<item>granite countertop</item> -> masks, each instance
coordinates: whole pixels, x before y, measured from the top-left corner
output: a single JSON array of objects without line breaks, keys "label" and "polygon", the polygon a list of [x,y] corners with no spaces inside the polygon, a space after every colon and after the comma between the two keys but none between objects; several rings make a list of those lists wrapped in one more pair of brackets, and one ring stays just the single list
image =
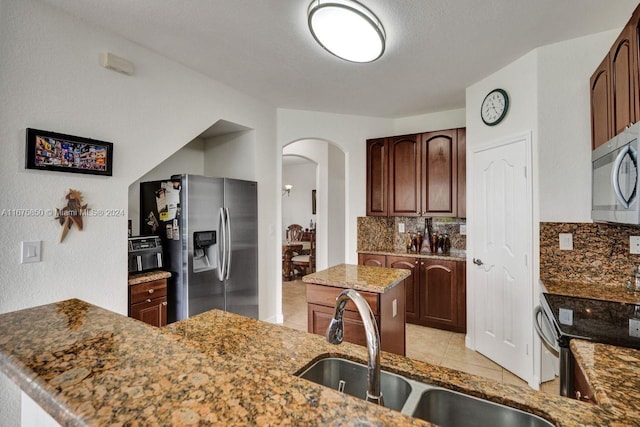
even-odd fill
[{"label": "granite countertop", "polygon": [[449,254],[416,253],[399,252],[387,251],[381,251],[359,250],[358,253],[369,254],[383,255],[392,256],[404,256],[417,258],[432,259],[454,261],[466,261],[466,254],[462,253],[465,251],[453,251]]},{"label": "granite countertop", "polygon": [[166,271],[156,270],[152,271],[134,274],[130,274],[128,278],[128,285],[134,285],[144,283],[157,280],[166,279],[171,277],[171,273]]},{"label": "granite countertop", "polygon": [[558,280],[542,280],[541,282],[543,287],[548,293],[586,298],[605,300],[627,303],[640,304],[640,292],[634,292],[629,290],[624,286],[617,284],[599,284],[579,282],[575,282]]},{"label": "granite countertop", "polygon": [[[0,315],[0,369],[60,423],[68,425],[176,424],[185,425],[429,425],[424,422],[298,378],[294,374],[302,371],[314,361],[329,356],[337,356],[366,363],[366,348],[349,343],[333,346],[319,336],[215,310],[191,318],[159,329],[75,299]],[[381,360],[383,368],[419,381],[441,386],[526,410],[551,420],[559,426],[610,425],[631,425],[638,422],[635,413],[622,413],[607,406],[593,405],[562,397],[537,392],[527,388],[503,383],[383,352]]]},{"label": "granite countertop", "polygon": [[634,349],[596,343],[573,338],[570,342],[572,352],[583,371],[593,391],[597,403],[616,413],[625,415],[635,419],[635,425],[640,424],[640,351]]},{"label": "granite countertop", "polygon": [[302,277],[303,282],[371,292],[378,293],[384,293],[395,286],[411,274],[411,270],[344,264],[340,264]]}]

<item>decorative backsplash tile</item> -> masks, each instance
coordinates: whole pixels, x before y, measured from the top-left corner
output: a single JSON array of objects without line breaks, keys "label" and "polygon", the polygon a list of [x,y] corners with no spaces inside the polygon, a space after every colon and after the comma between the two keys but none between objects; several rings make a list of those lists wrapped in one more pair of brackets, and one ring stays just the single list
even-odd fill
[{"label": "decorative backsplash tile", "polygon": [[[426,217],[357,217],[358,232],[357,245],[358,251],[368,251],[397,252],[402,253],[406,252],[406,239],[408,235],[420,233],[425,236]],[[460,224],[466,224],[466,220],[461,218],[432,218],[432,232],[439,234],[448,234],[451,242],[451,251],[466,251],[466,236],[460,234]],[[405,233],[399,233],[399,223],[404,223]],[[423,252],[428,252],[426,241],[423,245]]]},{"label": "decorative backsplash tile", "polygon": [[[540,279],[545,280],[558,280],[593,283],[608,285],[625,285],[631,277],[632,270],[640,264],[640,255],[629,254],[629,235],[640,235],[640,227],[601,223],[553,223],[541,222],[540,227]],[[559,250],[559,233],[573,233],[573,250]]]}]

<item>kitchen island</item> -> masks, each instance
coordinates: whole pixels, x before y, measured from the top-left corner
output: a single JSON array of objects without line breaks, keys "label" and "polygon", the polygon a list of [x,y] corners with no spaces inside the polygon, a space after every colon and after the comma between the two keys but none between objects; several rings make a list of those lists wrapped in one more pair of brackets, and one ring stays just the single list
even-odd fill
[{"label": "kitchen island", "polygon": [[[315,384],[294,376],[317,360],[333,355],[364,363],[367,359],[366,348],[348,343],[337,346],[327,343],[322,337],[216,310],[159,329],[75,299],[0,315],[0,369],[59,423],[67,425],[328,425],[429,425],[422,421]],[[384,352],[381,360],[383,369],[402,374],[412,379],[448,388],[519,408],[546,418],[560,426],[608,425],[637,425],[638,412],[618,413],[599,406],[537,392],[524,387],[502,383]]]},{"label": "kitchen island", "polygon": [[[308,332],[324,336],[333,317],[337,296],[346,289],[354,289],[362,295],[370,306],[379,330],[381,350],[405,356],[406,351],[405,316],[405,279],[412,273],[408,270],[342,264],[304,276],[303,280],[307,285]],[[361,317],[353,303],[349,302],[346,306],[344,316],[344,341],[366,346],[366,334]]]}]

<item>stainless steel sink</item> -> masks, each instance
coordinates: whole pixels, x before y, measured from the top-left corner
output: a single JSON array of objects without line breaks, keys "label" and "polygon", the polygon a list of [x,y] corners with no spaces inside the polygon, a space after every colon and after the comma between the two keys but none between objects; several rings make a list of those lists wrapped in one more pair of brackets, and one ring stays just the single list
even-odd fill
[{"label": "stainless steel sink", "polygon": [[[553,427],[553,424],[539,417],[520,410],[406,378],[396,374],[382,370],[380,380],[380,386],[384,401],[384,406],[401,412],[407,415],[446,427],[491,426],[496,427]],[[367,366],[362,364],[339,358],[326,358],[318,361],[301,373],[300,377],[362,399],[366,398],[367,384]]]},{"label": "stainless steel sink", "polygon": [[445,389],[435,388],[424,391],[411,415],[418,418],[443,426],[460,427],[486,426],[501,427],[525,426],[530,427],[543,427],[554,426],[551,423],[537,416],[513,408]]},{"label": "stainless steel sink", "polygon": [[[318,361],[301,374],[300,377],[337,390],[341,387],[343,392],[352,396],[365,399],[367,390],[367,366],[347,360],[338,358],[326,358]],[[402,377],[382,370],[380,380],[380,387],[384,400],[384,406],[395,410],[400,411],[412,390],[411,384]]]}]

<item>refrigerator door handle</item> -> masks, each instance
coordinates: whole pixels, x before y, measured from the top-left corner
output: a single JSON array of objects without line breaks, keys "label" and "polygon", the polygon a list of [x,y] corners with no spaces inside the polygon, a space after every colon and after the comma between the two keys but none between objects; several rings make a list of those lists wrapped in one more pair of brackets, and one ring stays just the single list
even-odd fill
[{"label": "refrigerator door handle", "polygon": [[218,246],[217,249],[217,259],[218,267],[217,272],[219,280],[222,281],[225,279],[226,256],[227,252],[226,246],[225,229],[225,222],[224,217],[225,215],[224,208],[220,208],[219,214],[218,227],[219,233],[220,233]]},{"label": "refrigerator door handle", "polygon": [[226,250],[227,248],[227,258],[225,276],[225,280],[228,280],[230,276],[231,258],[232,251],[231,242],[231,229],[229,209],[225,207],[225,216],[227,228],[225,234],[227,241]]}]

